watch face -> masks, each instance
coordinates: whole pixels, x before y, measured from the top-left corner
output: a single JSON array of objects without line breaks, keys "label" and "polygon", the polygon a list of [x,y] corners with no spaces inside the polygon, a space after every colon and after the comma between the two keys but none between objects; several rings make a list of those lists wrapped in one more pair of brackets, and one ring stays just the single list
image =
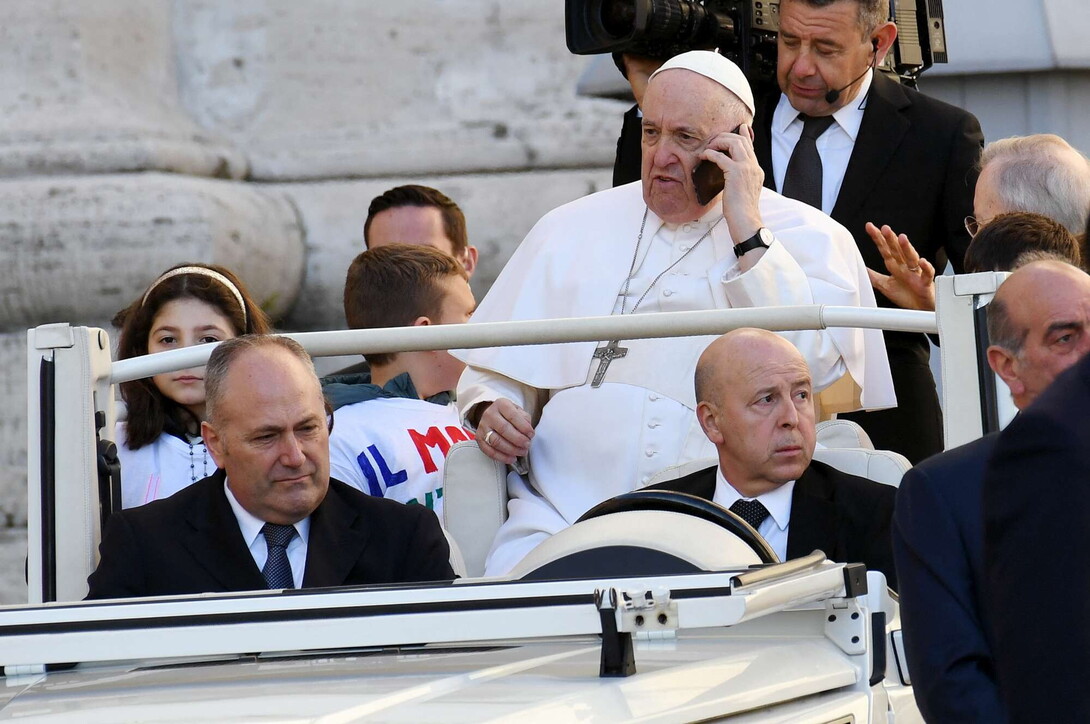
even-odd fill
[{"label": "watch face", "polygon": [[761,241],[765,246],[769,246],[774,240],[774,236],[771,231],[767,228],[762,228],[758,230],[758,235]]}]

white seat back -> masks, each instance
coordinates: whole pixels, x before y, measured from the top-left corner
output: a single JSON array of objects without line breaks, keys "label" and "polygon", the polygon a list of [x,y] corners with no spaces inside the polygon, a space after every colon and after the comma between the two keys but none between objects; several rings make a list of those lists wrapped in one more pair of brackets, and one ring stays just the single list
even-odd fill
[{"label": "white seat back", "polygon": [[816,440],[819,445],[830,448],[853,448],[874,450],[874,446],[869,436],[858,423],[849,420],[833,419],[820,422],[816,425]]},{"label": "white seat back", "polygon": [[444,525],[449,538],[453,539],[460,550],[466,575],[470,577],[483,577],[486,558],[499,527],[507,516],[506,467],[483,454],[475,441],[462,441],[452,446],[446,458],[444,472]]},{"label": "white seat back", "polygon": [[892,451],[843,448],[818,448],[813,455],[814,459],[846,473],[895,487],[898,487],[905,472],[913,466],[903,455]]}]

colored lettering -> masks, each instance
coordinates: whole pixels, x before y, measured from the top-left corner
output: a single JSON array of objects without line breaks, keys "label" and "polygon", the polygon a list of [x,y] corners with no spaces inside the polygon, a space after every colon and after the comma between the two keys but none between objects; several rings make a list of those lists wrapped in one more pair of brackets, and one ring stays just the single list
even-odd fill
[{"label": "colored lettering", "polygon": [[406,482],[408,478],[407,471],[403,469],[395,473],[391,473],[387,464],[382,455],[374,445],[368,446],[368,448],[375,460],[383,476],[387,488]]},{"label": "colored lettering", "polygon": [[384,489],[379,480],[375,470],[367,456],[368,451],[377,465],[382,476],[382,481],[386,489],[405,482],[409,479],[405,469],[392,473],[384,458],[375,445],[371,445],[357,456],[357,462],[367,481],[367,490],[370,495],[377,497],[384,497]]},{"label": "colored lettering", "polygon": [[444,458],[452,445],[439,428],[432,426],[424,436],[417,431],[411,429],[407,431],[422,460],[426,474],[436,472],[438,469],[428,448],[438,447]]},{"label": "colored lettering", "polygon": [[382,490],[379,484],[376,473],[369,460],[367,459],[366,452],[361,452],[357,457],[357,462],[367,480],[367,485],[369,494],[376,497],[382,497]]}]

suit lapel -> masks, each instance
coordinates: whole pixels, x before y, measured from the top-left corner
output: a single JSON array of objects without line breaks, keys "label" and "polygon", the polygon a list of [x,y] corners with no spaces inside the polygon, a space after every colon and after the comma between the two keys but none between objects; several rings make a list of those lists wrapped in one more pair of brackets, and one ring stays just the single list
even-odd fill
[{"label": "suit lapel", "polygon": [[224,590],[233,591],[261,589],[266,588],[266,582],[257,567],[244,541],[236,519],[223,490],[225,473],[220,469],[214,475],[198,484],[207,488],[185,515],[186,525],[181,543],[194,558]]},{"label": "suit lapel", "polygon": [[792,503],[787,546],[787,560],[808,555],[818,548],[830,558],[835,558],[838,554],[837,518],[838,514],[835,505],[830,497],[831,491],[830,485],[823,475],[812,464],[796,482],[792,495]]},{"label": "suit lapel", "polygon": [[344,501],[331,479],[329,490],[324,500],[311,516],[306,566],[303,587],[326,587],[343,585],[356,564],[368,542],[369,535],[358,512]]},{"label": "suit lapel", "polygon": [[898,84],[879,73],[875,73],[861,125],[832,214],[833,218],[840,220],[849,218],[878,187],[878,179],[894,155],[911,123],[900,113],[912,103]]}]

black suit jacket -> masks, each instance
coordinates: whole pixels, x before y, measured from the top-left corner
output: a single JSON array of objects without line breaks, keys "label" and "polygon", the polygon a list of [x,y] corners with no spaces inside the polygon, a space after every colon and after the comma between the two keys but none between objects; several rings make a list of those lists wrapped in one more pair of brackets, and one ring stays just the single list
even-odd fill
[{"label": "black suit jacket", "polygon": [[624,185],[641,179],[642,139],[642,118],[640,114],[638,105],[633,105],[623,116],[621,133],[618,139],[612,181],[614,187]]},{"label": "black suit jacket", "polygon": [[[100,543],[101,564],[89,578],[89,599],[256,590],[267,586],[246,545],[223,489],[225,474],[221,470],[167,498],[111,515]],[[331,479],[326,497],[311,516],[307,555],[303,588],[453,579],[448,545],[434,513],[422,506],[407,505],[366,495],[339,481]]]},{"label": "black suit jacket", "polygon": [[[886,273],[881,256],[865,231],[866,222],[890,225],[897,233],[906,233],[920,254],[934,262],[939,249],[944,249],[956,271],[962,271],[964,255],[971,240],[963,224],[965,216],[972,213],[978,163],[984,140],[978,121],[972,114],[903,86],[880,73],[875,73],[859,133],[831,216],[851,232],[868,267]],[[766,187],[775,188],[772,163],[771,122],[780,94],[771,92],[759,103],[754,125],[756,154],[766,174]],[[889,301],[882,297],[878,303],[888,307]]]},{"label": "black suit jacket", "polygon": [[1064,373],[1002,432],[984,477],[985,560],[984,605],[992,630],[993,651],[1002,699],[1012,722],[1090,722],[1090,558],[1090,356],[1086,358]]},{"label": "black suit jacket", "polygon": [[[890,527],[896,488],[845,473],[818,461],[812,461],[809,467],[797,480],[793,492],[786,554],[788,559],[805,556],[817,549],[822,550],[829,559],[842,562],[863,562],[869,569],[884,572],[889,586],[896,589],[897,584],[890,543]],[[655,489],[673,490],[713,500],[717,467],[713,466],[678,479],[650,486]]]},{"label": "black suit jacket", "polygon": [[982,502],[984,472],[999,437],[993,434],[933,457],[908,471],[899,486],[893,520],[893,551],[899,578],[900,611],[914,695],[925,720],[938,722],[1000,722],[1004,721],[984,612],[981,605],[984,570],[984,526]]}]

